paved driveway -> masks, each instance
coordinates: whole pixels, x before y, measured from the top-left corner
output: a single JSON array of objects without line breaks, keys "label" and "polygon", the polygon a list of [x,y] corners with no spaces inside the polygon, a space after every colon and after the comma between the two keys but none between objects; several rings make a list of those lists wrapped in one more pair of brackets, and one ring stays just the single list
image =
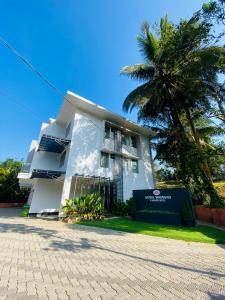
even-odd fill
[{"label": "paved driveway", "polygon": [[0,299],[165,299],[225,299],[225,247],[218,245],[191,243],[147,236],[130,234],[75,225],[66,225],[56,221],[49,221],[37,219],[24,219],[19,217],[10,210],[11,215],[7,218],[7,210],[0,210]]}]

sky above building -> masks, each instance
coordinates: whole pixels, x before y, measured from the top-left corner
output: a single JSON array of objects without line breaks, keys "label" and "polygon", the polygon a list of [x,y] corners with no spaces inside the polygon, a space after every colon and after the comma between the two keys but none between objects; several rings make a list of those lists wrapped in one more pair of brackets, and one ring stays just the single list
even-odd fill
[{"label": "sky above building", "polygon": [[[136,39],[143,21],[147,21],[153,25],[159,21],[161,17],[167,14],[169,19],[176,23],[181,18],[188,18],[197,10],[201,8],[203,0],[102,0],[32,1],[2,0],[1,4],[0,17],[0,35],[6,40],[54,84],[58,89],[64,93],[68,90],[72,91],[103,106],[112,111],[123,115],[122,108],[123,100],[130,91],[136,87],[139,83],[119,74],[122,66],[142,62]],[[10,157],[18,159],[25,158],[31,141],[38,138],[41,122],[46,122],[51,117],[56,118],[63,99],[37,77],[11,52],[0,42],[0,105],[1,109],[0,122],[0,160]],[[135,121],[136,116],[135,112],[124,116]]]}]

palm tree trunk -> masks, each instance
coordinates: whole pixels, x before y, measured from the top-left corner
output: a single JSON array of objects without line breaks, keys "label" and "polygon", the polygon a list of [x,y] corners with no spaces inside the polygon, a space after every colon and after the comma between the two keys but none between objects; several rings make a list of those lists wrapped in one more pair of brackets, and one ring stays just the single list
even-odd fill
[{"label": "palm tree trunk", "polygon": [[[203,160],[201,166],[203,176],[202,177],[203,181],[205,184],[207,191],[210,196],[211,199],[210,204],[211,207],[220,207],[221,205],[221,200],[215,189],[213,184],[212,177],[208,164],[207,160],[203,158]],[[195,125],[191,116],[190,111],[188,107],[186,107],[186,115],[195,141],[199,150],[199,152],[203,157],[203,151],[199,136],[195,127]]]},{"label": "palm tree trunk", "polygon": [[[186,109],[186,114],[189,124],[191,128],[192,134],[197,145],[199,149],[200,153],[202,153],[203,152],[202,145],[201,145],[199,136],[195,127],[195,125],[191,116],[190,111],[187,107]],[[204,159],[203,163],[203,167],[207,177],[208,177],[209,181],[213,182],[212,181],[212,177],[208,164],[208,162]]]}]

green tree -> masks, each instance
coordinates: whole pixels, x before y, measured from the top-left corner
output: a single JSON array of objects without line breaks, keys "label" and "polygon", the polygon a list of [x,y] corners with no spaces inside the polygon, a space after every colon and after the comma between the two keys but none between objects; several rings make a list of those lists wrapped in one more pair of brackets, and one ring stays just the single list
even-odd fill
[{"label": "green tree", "polygon": [[22,166],[22,162],[11,159],[6,159],[5,161],[0,163],[0,202],[25,202],[27,199],[29,193],[28,189],[21,189],[19,185],[19,181],[17,177],[17,176],[20,171]]},{"label": "green tree", "polygon": [[[211,40],[210,31],[211,27],[207,22],[201,22],[199,15],[195,15],[188,21],[183,20],[176,26],[168,21],[166,16],[161,19],[158,37],[150,30],[149,24],[145,22],[142,27],[142,33],[137,37],[140,49],[145,59],[145,63],[127,66],[122,69],[122,74],[128,75],[132,78],[144,81],[144,83],[131,92],[125,99],[123,107],[125,111],[133,110],[134,106],[138,108],[138,119],[151,126],[158,124],[164,127],[163,134],[167,133],[167,139],[172,147],[176,149],[176,157],[173,159],[179,159],[180,169],[188,175],[183,177],[184,184],[189,184],[189,177],[193,178],[197,177],[201,179],[204,190],[209,196],[211,205],[215,207],[220,206],[222,202],[213,186],[211,173],[208,164],[204,150],[201,144],[200,137],[196,128],[193,115],[197,113],[203,115],[206,110],[211,108],[211,99],[215,98],[217,89],[216,75],[220,72],[224,72],[224,48],[219,46],[209,46]],[[194,142],[190,140],[183,122],[184,117],[188,122]]]}]

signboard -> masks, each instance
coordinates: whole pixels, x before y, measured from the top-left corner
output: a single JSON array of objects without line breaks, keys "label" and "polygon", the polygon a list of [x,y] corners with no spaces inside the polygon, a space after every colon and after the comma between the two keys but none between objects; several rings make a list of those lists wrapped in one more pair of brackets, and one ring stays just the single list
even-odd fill
[{"label": "signboard", "polygon": [[135,220],[160,224],[174,225],[183,226],[191,226],[195,225],[195,220],[192,202],[190,193],[188,189],[184,188],[174,188],[172,189],[158,189],[136,190],[133,191],[133,196],[136,201],[136,212],[134,216]]}]

